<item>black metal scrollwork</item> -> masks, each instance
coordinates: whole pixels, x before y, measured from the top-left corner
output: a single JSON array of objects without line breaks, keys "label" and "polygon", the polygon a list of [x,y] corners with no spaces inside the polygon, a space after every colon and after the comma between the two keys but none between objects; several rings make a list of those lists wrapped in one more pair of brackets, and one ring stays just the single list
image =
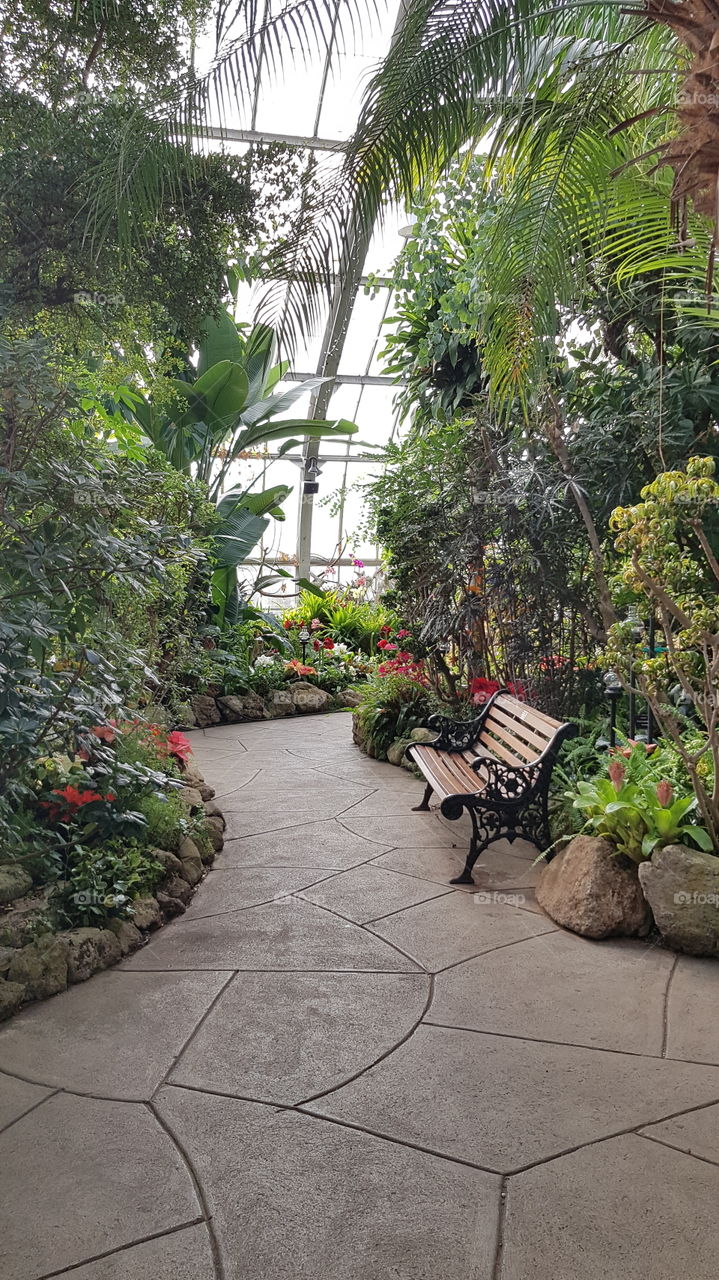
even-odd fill
[{"label": "black metal scrollwork", "polygon": [[477,739],[484,720],[484,713],[471,721],[454,721],[443,715],[436,713],[429,717],[427,723],[430,728],[437,729],[439,737],[431,744],[436,749],[455,752],[459,752],[469,749]]}]

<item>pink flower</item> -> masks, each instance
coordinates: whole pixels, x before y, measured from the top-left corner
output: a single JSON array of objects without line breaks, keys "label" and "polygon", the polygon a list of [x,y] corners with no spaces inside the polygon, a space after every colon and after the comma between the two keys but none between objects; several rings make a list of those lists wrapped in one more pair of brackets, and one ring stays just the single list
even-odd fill
[{"label": "pink flower", "polygon": [[610,762],[608,769],[609,777],[616,792],[619,793],[623,785],[626,772],[626,768],[620,760],[615,759]]},{"label": "pink flower", "polygon": [[353,559],[353,565],[358,568],[364,568],[364,562],[360,559]]},{"label": "pink flower", "polygon": [[673,789],[671,784],[667,779],[663,779],[657,784],[656,791],[658,802],[663,808],[667,808],[671,803],[673,796]]},{"label": "pink flower", "polygon": [[396,639],[402,639],[411,636],[411,631],[405,629],[401,629],[396,634]]},{"label": "pink flower", "polygon": [[321,629],[323,625],[319,618],[315,617],[312,620],[310,625],[312,630]]}]

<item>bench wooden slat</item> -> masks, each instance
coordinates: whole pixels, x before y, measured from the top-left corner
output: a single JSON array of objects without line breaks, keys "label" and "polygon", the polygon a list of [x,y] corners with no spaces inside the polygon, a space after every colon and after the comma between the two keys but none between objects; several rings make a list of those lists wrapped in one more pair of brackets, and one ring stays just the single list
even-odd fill
[{"label": "bench wooden slat", "polygon": [[561,723],[532,707],[513,699],[503,700],[503,709],[509,711],[508,703],[512,702],[511,712],[521,723],[525,723],[531,726],[541,733],[545,733],[552,738],[557,731],[561,727]]},{"label": "bench wooden slat", "polygon": [[486,735],[483,730],[479,740],[480,745],[485,746],[491,754],[504,761],[508,764],[514,767],[526,767],[528,761],[515,754],[502,742],[497,738],[492,738]]},{"label": "bench wooden slat", "polygon": [[437,751],[430,746],[420,745],[412,750],[412,757],[428,778],[437,782],[439,790],[446,795],[473,793],[481,790],[481,782],[470,768],[468,763],[459,755],[454,756]]},{"label": "bench wooden slat", "polygon": [[540,733],[529,727],[527,723],[519,720],[505,711],[500,706],[494,706],[491,711],[489,719],[498,721],[505,726],[513,733],[527,740],[528,744],[535,747],[541,752],[545,749],[552,736],[548,733]]},{"label": "bench wooden slat", "polygon": [[533,763],[537,759],[538,749],[515,735],[504,725],[490,716],[482,729],[481,741],[491,747],[492,742],[499,741],[525,764]]},{"label": "bench wooden slat", "polygon": [[435,784],[435,790],[444,797],[457,793],[458,780],[455,775],[451,773],[446,763],[447,758],[430,746],[418,745],[412,749],[411,758],[418,764],[425,776]]}]

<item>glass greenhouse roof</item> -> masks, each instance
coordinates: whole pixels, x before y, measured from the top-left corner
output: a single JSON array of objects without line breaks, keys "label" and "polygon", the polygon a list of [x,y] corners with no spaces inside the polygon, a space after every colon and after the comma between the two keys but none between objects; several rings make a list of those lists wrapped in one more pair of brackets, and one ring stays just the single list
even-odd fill
[{"label": "glass greenhouse roof", "polygon": [[[293,486],[284,506],[286,521],[272,523],[260,548],[267,564],[277,563],[318,577],[329,572],[327,582],[347,582],[354,576],[353,559],[362,559],[370,576],[379,559],[379,548],[367,542],[362,529],[362,485],[381,465],[367,456],[371,449],[387,444],[396,434],[399,424],[394,404],[396,389],[383,371],[379,354],[385,343],[384,321],[391,312],[391,289],[382,283],[369,292],[361,285],[352,292],[335,324],[338,329],[350,311],[328,407],[320,412],[330,419],[348,418],[358,425],[357,442],[319,441],[319,493],[313,498],[302,497],[303,458],[299,450],[279,459],[246,461],[241,478],[247,483],[254,472],[260,489],[279,483]],[[328,11],[327,48],[295,58],[288,38],[288,55],[276,66],[262,48],[259,53],[253,93],[242,95],[229,119],[226,98],[223,124],[210,132],[229,148],[242,150],[253,142],[279,141],[317,153],[323,168],[339,166],[345,142],[353,132],[367,81],[388,49],[399,10],[399,0],[392,0],[378,12],[367,11],[360,29],[341,37],[336,26],[337,5]],[[373,235],[363,264],[363,276],[388,277],[403,243],[398,229],[408,220],[405,212],[389,208]],[[320,329],[296,348],[286,380],[290,385],[326,372],[321,352],[328,344],[329,332]],[[264,286],[243,288],[238,299],[237,319],[251,319]],[[314,413],[310,391],[296,405],[297,416]],[[270,19],[274,10],[287,7],[279,0],[266,0],[265,13]],[[222,46],[241,33],[227,29]],[[283,593],[277,586],[271,590],[282,600]]]}]

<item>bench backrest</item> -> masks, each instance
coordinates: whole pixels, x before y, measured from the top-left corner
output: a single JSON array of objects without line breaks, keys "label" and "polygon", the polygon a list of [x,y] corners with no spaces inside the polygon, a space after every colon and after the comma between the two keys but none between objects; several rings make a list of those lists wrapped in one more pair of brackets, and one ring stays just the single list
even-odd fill
[{"label": "bench backrest", "polygon": [[565,725],[508,694],[500,692],[493,696],[488,706],[475,747],[479,747],[511,766],[523,766],[533,763],[556,743],[557,749],[564,737],[575,736],[576,727]]}]

